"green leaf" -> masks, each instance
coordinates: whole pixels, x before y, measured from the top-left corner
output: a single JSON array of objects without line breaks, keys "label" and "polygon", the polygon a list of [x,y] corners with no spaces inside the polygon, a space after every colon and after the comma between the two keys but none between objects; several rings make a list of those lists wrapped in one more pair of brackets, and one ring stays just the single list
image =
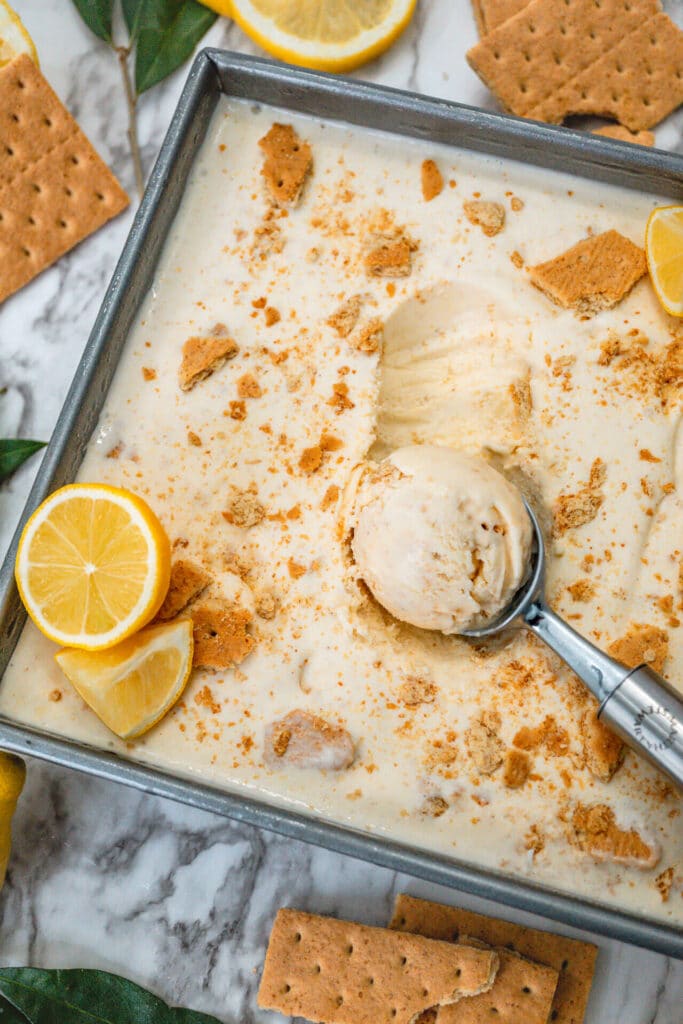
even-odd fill
[{"label": "green leaf", "polygon": [[112,44],[112,22],[113,0],[72,0],[82,19],[91,31],[101,39],[108,43]]},{"label": "green leaf", "polygon": [[0,483],[6,479],[25,461],[32,455],[45,446],[46,442],[21,439],[0,439]]},{"label": "green leaf", "polygon": [[4,999],[0,998],[0,1024],[27,1024],[27,1019],[17,1009]]},{"label": "green leaf", "polygon": [[32,968],[0,968],[0,992],[15,1008],[23,1013],[30,1024],[219,1024],[216,1018],[184,1009],[171,1009],[161,1000],[132,982],[112,974],[94,970],[43,970]]},{"label": "green leaf", "polygon": [[121,0],[122,11],[125,23],[128,30],[131,42],[134,41],[137,35],[137,27],[139,14],[145,0]]},{"label": "green leaf", "polygon": [[141,94],[171,74],[190,56],[196,45],[218,16],[194,0],[139,0],[139,8],[135,24],[137,43],[135,69],[136,92]]}]

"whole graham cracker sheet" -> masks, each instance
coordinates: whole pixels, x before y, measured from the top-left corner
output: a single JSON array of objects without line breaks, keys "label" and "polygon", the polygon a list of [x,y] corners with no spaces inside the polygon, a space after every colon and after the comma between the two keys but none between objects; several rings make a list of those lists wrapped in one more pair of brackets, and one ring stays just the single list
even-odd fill
[{"label": "whole graham cracker sheet", "polygon": [[[396,900],[390,928],[452,942],[479,940],[495,947],[502,947],[554,969],[559,974],[548,1020],[556,1024],[583,1024],[598,952],[594,945],[499,919],[489,917],[455,907],[447,906],[399,894]],[[527,1024],[526,1017],[510,1018],[510,1024]],[[490,1014],[490,1019],[502,1022],[496,1014]],[[439,1023],[443,1024],[444,1018],[438,1016]],[[466,1018],[457,1018],[459,1024],[461,1020],[470,1021]]]},{"label": "whole graham cracker sheet", "polygon": [[428,1008],[473,996],[492,987],[499,965],[499,957],[493,950],[470,947],[314,915],[286,908],[278,912],[271,934],[258,995],[258,1006],[328,1024],[411,1024]]},{"label": "whole graham cracker sheet", "polygon": [[558,4],[557,0],[533,0],[490,31],[466,55],[471,66],[507,109],[518,115],[558,124],[569,114],[592,114],[614,118],[634,132],[650,128],[683,102],[683,34],[661,10],[659,0],[573,0]]},{"label": "whole graham cracker sheet", "polygon": [[21,55],[0,70],[0,303],[88,235],[128,206],[128,197],[28,55]]}]

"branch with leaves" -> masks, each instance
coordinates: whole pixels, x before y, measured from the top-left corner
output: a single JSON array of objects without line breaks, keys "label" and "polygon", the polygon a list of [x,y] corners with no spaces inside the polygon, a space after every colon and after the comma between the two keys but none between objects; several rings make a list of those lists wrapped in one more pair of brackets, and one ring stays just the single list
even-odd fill
[{"label": "branch with leaves", "polygon": [[[141,197],[144,187],[144,176],[137,130],[137,104],[139,96],[166,78],[189,58],[197,44],[214,22],[217,15],[195,0],[72,0],[84,22],[95,35],[108,45],[117,57],[121,71],[128,112],[128,134],[137,188]],[[120,4],[121,20],[128,38],[115,42],[113,26],[116,20],[117,4]],[[134,72],[131,76],[130,60],[134,58]]]},{"label": "branch with leaves", "polygon": [[7,479],[29,458],[36,452],[44,447],[46,443],[41,441],[18,439],[0,439],[0,483]]}]

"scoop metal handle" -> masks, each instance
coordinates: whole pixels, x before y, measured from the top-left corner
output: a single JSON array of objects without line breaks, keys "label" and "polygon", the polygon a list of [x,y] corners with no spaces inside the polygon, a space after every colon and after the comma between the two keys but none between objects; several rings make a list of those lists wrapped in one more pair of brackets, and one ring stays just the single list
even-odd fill
[{"label": "scoop metal handle", "polygon": [[683,699],[660,675],[646,665],[628,669],[595,646],[550,609],[540,595],[524,611],[521,618],[530,629],[559,655],[587,686],[600,702],[598,717],[617,733],[625,743],[634,749],[667,775],[679,787],[683,790]]},{"label": "scoop metal handle", "polygon": [[624,742],[666,774],[679,788],[683,789],[683,696],[678,693],[658,674],[645,664],[631,670],[612,658],[576,631],[547,605],[544,597],[545,549],[542,531],[533,510],[524,500],[534,530],[535,552],[531,574],[509,606],[496,620],[481,628],[464,631],[464,635],[475,638],[492,635],[519,619],[562,658],[601,703],[597,715],[618,734]]}]

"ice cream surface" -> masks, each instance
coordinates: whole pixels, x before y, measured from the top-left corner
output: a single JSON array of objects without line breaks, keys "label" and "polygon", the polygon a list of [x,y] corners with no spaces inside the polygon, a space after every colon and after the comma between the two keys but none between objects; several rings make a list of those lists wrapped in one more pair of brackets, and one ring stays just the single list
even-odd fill
[{"label": "ice cream surface", "polygon": [[438,445],[412,445],[397,450],[380,464],[369,465],[361,480],[357,494],[351,546],[358,571],[376,599],[394,616],[410,625],[451,634],[483,625],[495,618],[507,605],[527,575],[531,544],[531,524],[520,493],[503,475],[481,458]]}]

